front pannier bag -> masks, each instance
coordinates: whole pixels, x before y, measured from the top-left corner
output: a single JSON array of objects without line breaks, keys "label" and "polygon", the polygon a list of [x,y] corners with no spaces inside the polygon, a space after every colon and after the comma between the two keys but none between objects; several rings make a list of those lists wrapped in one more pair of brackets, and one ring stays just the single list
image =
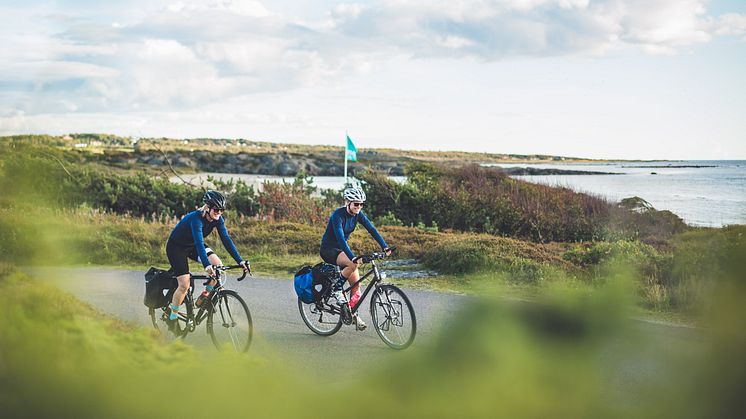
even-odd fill
[{"label": "front pannier bag", "polygon": [[146,307],[153,308],[158,308],[166,306],[173,295],[173,291],[177,288],[178,282],[173,276],[170,271],[152,267],[145,273],[145,294],[143,302]]}]

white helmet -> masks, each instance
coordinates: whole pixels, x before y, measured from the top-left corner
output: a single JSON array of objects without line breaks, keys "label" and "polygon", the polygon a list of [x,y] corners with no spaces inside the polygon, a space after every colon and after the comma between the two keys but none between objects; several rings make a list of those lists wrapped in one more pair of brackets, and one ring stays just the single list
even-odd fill
[{"label": "white helmet", "polygon": [[343,192],[343,196],[346,201],[353,202],[366,202],[366,196],[362,189],[353,187],[352,188],[348,188]]}]

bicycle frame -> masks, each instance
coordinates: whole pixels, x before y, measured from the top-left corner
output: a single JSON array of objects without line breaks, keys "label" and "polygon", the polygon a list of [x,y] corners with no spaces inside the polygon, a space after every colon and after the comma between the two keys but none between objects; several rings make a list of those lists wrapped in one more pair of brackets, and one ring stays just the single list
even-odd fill
[{"label": "bicycle frame", "polygon": [[[186,323],[185,334],[195,331],[197,326],[201,324],[208,316],[212,308],[214,300],[216,300],[220,293],[224,288],[224,281],[222,281],[220,269],[218,270],[215,277],[211,277],[206,275],[194,275],[190,273],[190,286],[185,296],[184,302],[186,306],[186,315],[179,314],[179,318]],[[194,293],[194,280],[204,280],[209,281],[213,279],[217,281],[210,299],[198,309],[195,316]],[[240,265],[226,267],[230,270],[241,266]],[[246,271],[242,276],[236,280],[241,281],[246,275]]]},{"label": "bicycle frame", "polygon": [[373,274],[373,278],[369,286],[367,286],[354,308],[351,308],[351,313],[355,314],[362,305],[362,303],[366,298],[369,293],[375,288],[377,289],[379,284],[382,280],[381,276],[375,261],[370,261],[372,267],[366,274],[362,276],[355,282],[343,291],[346,293],[350,292],[354,287],[360,284],[363,280]]}]

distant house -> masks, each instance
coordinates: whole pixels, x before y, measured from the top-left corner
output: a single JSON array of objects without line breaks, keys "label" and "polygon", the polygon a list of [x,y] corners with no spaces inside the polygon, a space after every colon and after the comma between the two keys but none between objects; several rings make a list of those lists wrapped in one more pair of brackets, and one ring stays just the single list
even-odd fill
[{"label": "distant house", "polygon": [[86,143],[77,143],[73,145],[75,146],[73,147],[78,148],[84,148],[88,147],[88,144]]}]

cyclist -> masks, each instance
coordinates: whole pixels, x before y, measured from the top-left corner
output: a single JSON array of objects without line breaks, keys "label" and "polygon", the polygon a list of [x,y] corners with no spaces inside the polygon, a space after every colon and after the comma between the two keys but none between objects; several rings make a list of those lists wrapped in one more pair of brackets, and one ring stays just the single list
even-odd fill
[{"label": "cyclist", "polygon": [[[209,190],[203,195],[203,206],[183,217],[172,231],[166,245],[166,252],[173,274],[177,276],[178,288],[174,293],[170,307],[170,321],[175,320],[190,284],[190,276],[187,258],[200,262],[208,274],[214,277],[216,273],[213,266],[223,265],[221,260],[209,247],[205,247],[204,237],[208,235],[216,228],[224,247],[244,270],[250,272],[250,265],[248,261],[243,260],[227,232],[222,214],[224,213],[226,205],[226,199],[220,192]],[[211,292],[216,284],[214,278],[206,286],[206,291]]]},{"label": "cyclist", "polygon": [[[351,233],[355,230],[359,221],[387,254],[392,253],[383,238],[362,211],[366,196],[363,189],[352,187],[344,190],[343,194],[345,206],[339,208],[332,213],[321,241],[320,254],[324,262],[336,265],[342,269],[340,277],[333,287],[333,295],[341,305],[346,302],[343,291],[344,282],[348,281],[352,286],[360,277],[358,267],[361,261],[356,259],[347,242]],[[360,297],[359,283],[351,291],[350,306],[354,308]],[[355,316],[356,329],[364,330],[366,325],[359,317]]]}]

